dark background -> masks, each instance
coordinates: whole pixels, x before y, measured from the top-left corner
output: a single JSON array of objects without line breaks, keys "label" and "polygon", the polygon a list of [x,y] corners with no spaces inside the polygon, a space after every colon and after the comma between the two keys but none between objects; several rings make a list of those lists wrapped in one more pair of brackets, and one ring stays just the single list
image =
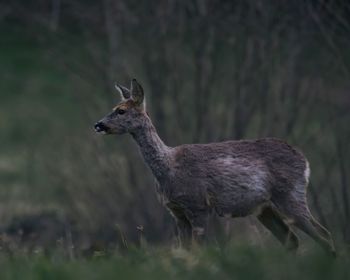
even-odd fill
[{"label": "dark background", "polygon": [[[93,124],[108,112],[120,100],[114,88],[114,81],[129,86],[130,79],[134,77],[144,86],[148,110],[161,137],[169,145],[271,136],[282,138],[303,150],[311,164],[311,181],[308,198],[312,212],[333,234],[338,246],[350,243],[349,143],[350,137],[350,4],[346,1],[290,1],[284,0],[224,1],[214,0],[192,1],[165,1],[107,0],[101,1],[55,0],[25,1],[13,0],[0,3],[0,122],[1,134],[0,157],[0,228],[9,234],[17,234],[23,244],[41,242],[49,246],[59,235],[88,247],[97,240],[106,245],[109,241],[138,243],[140,235],[137,226],[143,225],[146,242],[167,244],[173,241],[174,225],[169,213],[158,203],[154,190],[154,180],[141,158],[136,145],[129,135],[102,137],[93,133]],[[231,238],[256,243],[274,239],[251,218],[234,221],[214,221],[215,226]]]}]

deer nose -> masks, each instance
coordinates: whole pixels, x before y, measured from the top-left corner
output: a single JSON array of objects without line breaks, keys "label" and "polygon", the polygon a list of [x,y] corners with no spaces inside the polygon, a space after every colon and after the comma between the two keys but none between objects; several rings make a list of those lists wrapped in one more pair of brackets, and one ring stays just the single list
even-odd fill
[{"label": "deer nose", "polygon": [[107,132],[109,128],[103,123],[99,121],[100,122],[97,122],[94,126],[95,131],[98,132]]}]

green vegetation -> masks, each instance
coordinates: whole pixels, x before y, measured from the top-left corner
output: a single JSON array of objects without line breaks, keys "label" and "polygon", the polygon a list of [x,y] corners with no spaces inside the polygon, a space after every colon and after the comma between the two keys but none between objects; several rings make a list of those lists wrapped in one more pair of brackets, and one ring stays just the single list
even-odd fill
[{"label": "green vegetation", "polygon": [[309,253],[299,256],[295,256],[282,251],[261,250],[253,247],[245,247],[236,245],[220,250],[216,248],[209,248],[192,252],[175,249],[132,250],[122,254],[118,254],[108,257],[98,254],[88,259],[68,260],[55,256],[45,258],[39,255],[28,257],[16,257],[8,258],[0,255],[0,264],[2,268],[1,280],[23,279],[24,275],[26,280],[37,279],[54,280],[84,279],[88,280],[93,279],[185,279],[245,279],[278,280],[283,279],[287,280],[296,279],[300,280],[327,279],[349,279],[350,275],[349,264],[349,259],[340,258],[336,260],[331,259],[322,254],[314,253]]}]

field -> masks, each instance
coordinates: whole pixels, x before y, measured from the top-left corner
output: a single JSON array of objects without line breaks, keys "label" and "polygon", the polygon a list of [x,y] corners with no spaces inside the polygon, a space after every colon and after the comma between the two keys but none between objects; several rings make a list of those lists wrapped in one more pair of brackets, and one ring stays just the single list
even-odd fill
[{"label": "field", "polygon": [[340,257],[334,261],[318,251],[305,253],[297,256],[289,254],[281,250],[270,251],[272,250],[236,245],[223,249],[214,248],[198,249],[190,252],[178,249],[158,248],[140,250],[136,249],[120,254],[109,256],[99,254],[87,259],[78,259],[68,260],[56,255],[49,257],[44,257],[39,254],[32,256],[14,256],[10,258],[2,255],[0,259],[1,273],[1,280],[24,279],[28,280],[41,279],[63,280],[76,279],[156,279],[235,279],[287,280],[296,279],[300,280],[327,279],[350,279],[349,258]]},{"label": "field", "polygon": [[[233,1],[215,0],[205,1],[111,0],[99,1],[27,1],[13,0],[0,5],[0,141],[0,280],[17,279],[244,279],[278,280],[350,279],[350,125],[350,5],[343,1],[310,1],[309,6],[290,1]],[[311,174],[307,197],[312,215],[332,233],[339,254],[337,259],[330,258],[306,235],[301,234],[301,247],[296,255],[287,253],[271,234],[254,218],[214,221],[211,228],[228,241],[226,246],[213,242],[209,246],[188,251],[174,248],[174,221],[166,209],[160,205],[154,190],[154,178],[143,161],[137,146],[130,135],[103,137],[93,131],[94,123],[109,112],[120,100],[114,88],[115,81],[128,87],[131,78],[136,78],[144,86],[148,112],[161,138],[170,146],[198,142],[205,143],[236,139],[278,137],[301,149],[310,162]],[[144,228],[143,243],[140,237],[140,226]],[[129,248],[124,247],[124,236]]]}]

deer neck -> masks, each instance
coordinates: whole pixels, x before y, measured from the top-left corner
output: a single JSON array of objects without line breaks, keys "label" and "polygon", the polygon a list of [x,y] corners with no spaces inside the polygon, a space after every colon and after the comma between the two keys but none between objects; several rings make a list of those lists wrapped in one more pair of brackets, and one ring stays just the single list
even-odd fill
[{"label": "deer neck", "polygon": [[166,146],[157,133],[155,128],[152,123],[149,117],[146,116],[143,128],[131,133],[133,137],[139,146],[141,152],[143,156],[145,161],[148,165],[157,179],[163,178],[169,171],[169,157],[170,147]]}]

